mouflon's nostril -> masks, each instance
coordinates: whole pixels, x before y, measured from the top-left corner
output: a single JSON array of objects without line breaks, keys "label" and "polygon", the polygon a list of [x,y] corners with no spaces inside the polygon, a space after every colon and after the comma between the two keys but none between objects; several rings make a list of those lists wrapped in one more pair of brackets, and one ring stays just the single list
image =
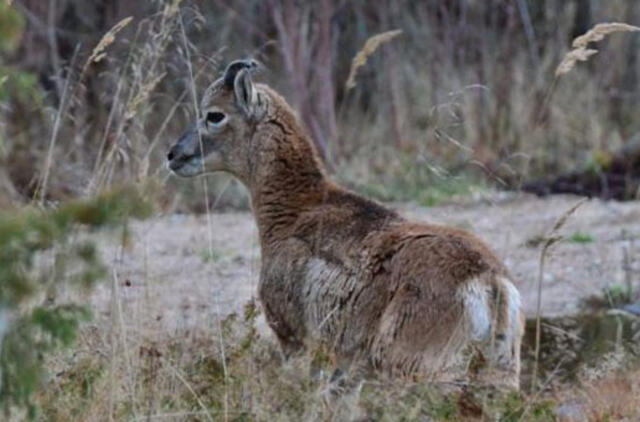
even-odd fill
[{"label": "mouflon's nostril", "polygon": [[175,149],[175,147],[172,147],[168,153],[167,156],[167,160],[169,161],[173,160],[173,159],[176,155],[174,151]]}]

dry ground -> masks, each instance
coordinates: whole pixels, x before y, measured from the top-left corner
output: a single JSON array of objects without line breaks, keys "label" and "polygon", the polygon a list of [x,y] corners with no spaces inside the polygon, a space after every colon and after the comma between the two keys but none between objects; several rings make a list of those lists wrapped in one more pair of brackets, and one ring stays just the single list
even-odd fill
[{"label": "dry ground", "polygon": [[[250,212],[224,212],[210,214],[211,244],[210,251],[207,216],[201,215],[168,215],[132,225],[132,239],[124,250],[119,250],[114,240],[104,250],[107,261],[114,260],[114,284],[101,286],[90,298],[104,318],[110,313],[111,298],[118,297],[126,318],[166,333],[181,328],[214,326],[215,316],[241,310],[243,305],[255,295],[259,274],[259,249],[255,224]],[[592,295],[601,295],[603,287],[624,282],[623,251],[625,245],[631,252],[631,264],[636,284],[640,273],[640,202],[606,202],[595,199],[584,204],[560,231],[566,236],[582,233],[583,242],[568,240],[554,246],[550,252],[544,277],[542,304],[542,313],[546,316],[568,315],[578,311],[582,300]],[[405,204],[397,206],[404,215],[421,221],[454,225],[475,232],[493,247],[511,270],[523,295],[526,314],[535,315],[540,248],[526,243],[548,232],[558,217],[580,199],[572,196],[557,196],[543,199],[523,194],[492,193],[476,199],[468,199],[441,206],[426,208]],[[115,287],[117,295],[111,295]]]}]

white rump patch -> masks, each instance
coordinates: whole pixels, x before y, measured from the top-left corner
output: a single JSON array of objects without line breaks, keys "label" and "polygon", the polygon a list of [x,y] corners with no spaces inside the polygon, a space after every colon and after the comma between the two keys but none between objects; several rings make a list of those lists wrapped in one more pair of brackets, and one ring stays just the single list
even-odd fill
[{"label": "white rump patch", "polygon": [[500,281],[506,286],[507,294],[508,318],[508,327],[509,327],[507,335],[509,341],[520,334],[521,329],[519,316],[521,307],[521,297],[519,291],[509,279],[501,278]]},{"label": "white rump patch", "polygon": [[489,293],[486,286],[478,281],[477,279],[473,279],[463,287],[459,293],[461,294],[470,329],[470,336],[473,341],[486,341],[490,338],[491,330],[491,315],[488,303],[488,297]]}]

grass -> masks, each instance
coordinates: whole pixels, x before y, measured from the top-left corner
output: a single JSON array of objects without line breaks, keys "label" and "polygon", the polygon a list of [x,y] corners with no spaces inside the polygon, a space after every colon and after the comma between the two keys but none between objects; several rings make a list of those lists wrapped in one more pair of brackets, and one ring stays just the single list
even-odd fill
[{"label": "grass", "polygon": [[475,183],[464,176],[445,180],[439,179],[428,181],[419,181],[415,180],[414,183],[407,183],[401,180],[396,180],[390,183],[373,183],[362,185],[355,185],[355,190],[365,195],[382,201],[391,202],[406,202],[410,201],[420,205],[429,207],[442,204],[457,199],[469,197],[488,191],[486,185]]},{"label": "grass", "polygon": [[594,236],[590,234],[585,232],[581,232],[577,231],[568,236],[567,240],[572,243],[579,244],[587,244],[592,243],[595,241]]},{"label": "grass", "polygon": [[204,249],[199,252],[199,254],[204,263],[215,262],[213,263],[218,262],[222,259],[224,255],[221,251],[215,250]]},{"label": "grass", "polygon": [[635,297],[635,293],[631,287],[626,285],[618,284],[613,284],[603,290],[603,296],[608,303],[610,307],[618,307],[627,304],[633,303]]},{"label": "grass", "polygon": [[359,160],[342,164],[336,171],[336,178],[343,184],[364,195],[385,202],[411,202],[425,206],[432,206],[442,204],[452,200],[476,196],[485,193],[491,188],[491,184],[473,172],[468,171],[453,175],[445,169],[430,163],[423,158],[417,158],[405,153],[399,152],[392,153],[384,151],[386,166],[382,163],[371,166]]},{"label": "grass", "polygon": [[[464,389],[416,382],[401,382],[372,378],[349,384],[337,395],[330,390],[331,362],[321,350],[284,362],[273,337],[255,327],[261,311],[251,303],[246,306],[244,316],[232,314],[221,323],[227,358],[227,382],[221,361],[216,333],[182,328],[172,336],[163,335],[157,342],[148,338],[154,334],[132,322],[125,345],[130,355],[130,368],[125,365],[124,349],[116,348],[116,364],[112,365],[111,346],[100,325],[86,326],[75,352],[56,356],[51,361],[52,365],[63,367],[39,393],[40,421],[103,420],[109,414],[116,420],[156,420],[195,421],[218,420],[244,421],[265,420],[373,420],[388,421],[395,420],[473,421],[478,420],[519,421],[557,421],[559,413],[575,402],[583,417],[579,420],[602,421],[640,418],[640,408],[633,405],[632,397],[640,379],[633,376],[638,372],[607,372],[592,380],[585,379],[573,384],[557,385],[534,394],[506,392],[469,387]],[[108,398],[115,389],[116,400],[110,408]],[[601,387],[609,399],[597,398]]]}]

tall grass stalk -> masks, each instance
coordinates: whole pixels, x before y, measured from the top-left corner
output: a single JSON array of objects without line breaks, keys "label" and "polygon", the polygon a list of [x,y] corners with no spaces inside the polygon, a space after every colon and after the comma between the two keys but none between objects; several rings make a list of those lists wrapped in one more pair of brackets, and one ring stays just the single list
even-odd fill
[{"label": "tall grass stalk", "polygon": [[35,192],[34,198],[39,195],[39,204],[43,206],[46,198],[48,181],[51,168],[53,161],[53,156],[62,120],[66,113],[70,91],[71,91],[71,81],[73,78],[73,70],[78,56],[79,46],[76,46],[64,85],[62,92],[62,97],[56,115],[51,135],[44,165],[44,170],[42,178]]},{"label": "tall grass stalk", "polygon": [[544,236],[544,241],[541,249],[538,268],[536,307],[535,319],[536,323],[535,344],[534,361],[530,388],[532,392],[535,392],[537,385],[538,368],[540,358],[541,336],[541,320],[542,298],[545,263],[546,257],[549,250],[554,244],[562,240],[563,236],[558,233],[569,219],[588,199],[584,198],[576,203],[562,214],[556,221],[547,235]]},{"label": "tall grass stalk", "polygon": [[[225,387],[224,400],[224,418],[225,422],[228,420],[228,385],[229,383],[225,349],[220,318],[220,311],[219,294],[215,293],[214,302],[216,307],[219,345],[220,349],[224,378]],[[189,71],[189,80],[192,91],[192,95],[194,110],[194,117],[199,123],[201,113],[199,105],[191,59],[189,45],[184,25],[182,14],[180,14],[180,25],[187,66]],[[204,193],[205,210],[207,217],[208,251],[209,256],[213,256],[213,243],[212,226],[210,212],[208,183],[206,177],[201,177]],[[198,129],[198,139],[200,151],[204,151],[201,134]],[[202,170],[205,171],[205,160],[202,160]],[[213,267],[213,260],[211,264]]]}]

